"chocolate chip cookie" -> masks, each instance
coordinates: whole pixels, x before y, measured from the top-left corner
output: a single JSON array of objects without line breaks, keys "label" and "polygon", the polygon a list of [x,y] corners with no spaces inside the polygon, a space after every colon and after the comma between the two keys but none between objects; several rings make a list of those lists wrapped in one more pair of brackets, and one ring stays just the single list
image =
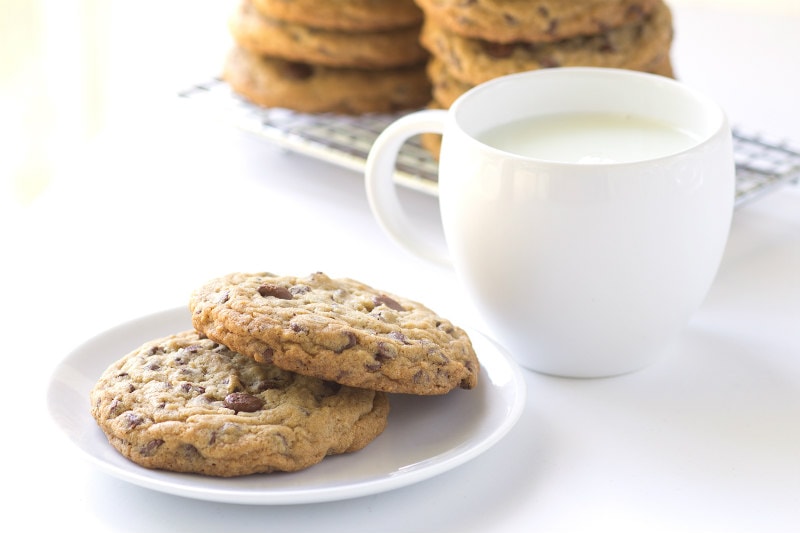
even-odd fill
[{"label": "chocolate chip cookie", "polygon": [[[443,108],[448,109],[457,98],[475,86],[457,79],[449,73],[444,62],[436,58],[432,58],[428,64],[427,71],[433,85],[433,99]],[[651,58],[653,59],[636,70],[668,77],[675,77],[669,52]]]},{"label": "chocolate chip cookie", "polygon": [[387,422],[389,403],[386,393],[353,388],[292,373],[237,353],[193,331],[188,331],[146,343],[107,368],[90,393],[91,413],[112,445],[127,458],[144,467],[225,477],[277,471],[295,471],[317,464],[327,455],[352,452],[363,448],[383,431]]},{"label": "chocolate chip cookie", "polygon": [[357,33],[320,29],[265,16],[255,9],[252,0],[243,0],[229,20],[229,28],[234,40],[239,46],[257,54],[267,55],[286,60],[335,67],[366,68],[389,68],[420,64],[428,58],[428,53],[419,43],[420,24],[394,29]]},{"label": "chocolate chip cookie", "polygon": [[463,36],[500,43],[523,41],[532,42],[553,42],[583,35],[602,33],[617,27],[639,22],[654,9],[659,0],[444,0],[417,0],[418,5],[424,10],[427,19],[434,19],[438,25]]},{"label": "chocolate chip cookie", "polygon": [[471,389],[478,383],[479,363],[467,333],[421,304],[377,290],[357,281],[346,279],[332,279],[320,272],[306,277],[278,276],[267,273],[235,273],[209,281],[191,295],[190,307],[194,327],[209,337],[241,353],[290,371],[346,385],[396,393],[423,394],[443,394],[455,388]]},{"label": "chocolate chip cookie", "polygon": [[235,92],[254,103],[265,107],[280,107],[306,113],[320,113],[327,112],[343,114],[388,113],[417,108],[425,104],[431,97],[430,83],[425,72],[425,63],[414,66],[375,70],[336,68],[284,60],[267,56],[260,56],[236,46],[227,56],[223,70],[223,78]]},{"label": "chocolate chip cookie", "polygon": [[639,23],[622,26],[599,34],[548,43],[501,43],[463,37],[444,28],[431,19],[425,21],[421,36],[422,44],[435,56],[444,62],[449,73],[455,78],[465,83],[475,85],[496,77],[528,70],[567,66],[587,66],[621,68],[642,70],[669,52],[673,34],[671,11],[664,2],[659,2],[654,11]]},{"label": "chocolate chip cookie", "polygon": [[311,27],[347,31],[372,31],[417,25],[422,21],[423,13],[413,0],[252,0],[259,11],[270,17],[306,25]]}]

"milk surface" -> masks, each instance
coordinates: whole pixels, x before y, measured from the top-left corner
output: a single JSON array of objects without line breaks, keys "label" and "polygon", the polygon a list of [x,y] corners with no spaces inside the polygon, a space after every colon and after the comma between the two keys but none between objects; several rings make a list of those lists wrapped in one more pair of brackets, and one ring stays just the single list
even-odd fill
[{"label": "milk surface", "polygon": [[631,162],[656,158],[676,153],[689,148],[699,142],[696,135],[659,121],[643,117],[624,114],[590,113],[569,113],[527,118],[492,128],[477,136],[478,140],[497,149],[537,159],[560,162],[594,164]]}]

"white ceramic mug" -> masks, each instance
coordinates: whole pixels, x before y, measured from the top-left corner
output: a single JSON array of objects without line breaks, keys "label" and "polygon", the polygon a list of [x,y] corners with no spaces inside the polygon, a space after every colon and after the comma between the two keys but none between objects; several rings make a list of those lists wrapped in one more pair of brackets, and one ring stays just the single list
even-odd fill
[{"label": "white ceramic mug", "polygon": [[[670,78],[624,70],[589,68],[557,68],[517,74],[489,81],[462,95],[448,110],[425,110],[407,115],[389,126],[376,140],[367,160],[366,185],[371,208],[384,229],[401,244],[417,254],[452,265],[463,288],[497,338],[522,366],[544,373],[574,377],[599,377],[625,373],[647,366],[675,340],[701,304],[715,276],[727,240],[733,208],[735,177],[730,127],[722,109],[706,96]],[[397,151],[410,136],[426,132],[443,133],[439,164],[438,193],[447,251],[434,249],[406,218],[392,182]],[[614,121],[632,119],[654,125],[654,132],[617,132]],[[534,156],[520,154],[544,138],[545,143]],[[677,144],[661,135],[666,132],[687,136]],[[578,146],[578,154],[562,153]]]}]

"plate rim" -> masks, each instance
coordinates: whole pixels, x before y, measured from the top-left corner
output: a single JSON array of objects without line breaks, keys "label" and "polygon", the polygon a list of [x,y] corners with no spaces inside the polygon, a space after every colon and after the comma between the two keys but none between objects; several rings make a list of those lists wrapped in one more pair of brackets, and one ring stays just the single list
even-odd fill
[{"label": "plate rim", "polygon": [[[85,457],[102,471],[116,478],[147,489],[193,499],[217,502],[262,505],[284,505],[318,503],[351,499],[398,489],[439,475],[470,461],[495,445],[516,425],[524,409],[527,396],[527,386],[521,369],[502,346],[485,334],[470,328],[464,328],[475,343],[491,346],[492,353],[477,354],[481,363],[481,382],[491,382],[489,373],[507,372],[507,378],[504,387],[495,387],[498,398],[510,394],[511,400],[503,403],[506,409],[505,415],[490,431],[474,442],[465,439],[458,445],[411,465],[401,473],[372,476],[343,485],[330,485],[292,490],[263,489],[259,490],[222,487],[210,487],[201,483],[188,483],[183,479],[194,475],[147,469],[132,462],[121,467],[93,454],[74,437],[54,409],[54,402],[58,394],[57,385],[68,383],[63,377],[72,363],[92,360],[87,352],[94,344],[120,336],[144,324],[155,324],[158,320],[178,321],[184,314],[191,328],[189,310],[184,306],[157,311],[121,322],[96,334],[80,343],[59,360],[49,378],[46,391],[46,405],[49,417],[64,438]],[[93,425],[99,437],[104,437],[100,428]],[[458,448],[466,442],[467,448],[455,453]],[[151,339],[143,333],[143,343]],[[94,422],[88,414],[88,389],[86,415]],[[235,477],[224,480],[235,482]]]}]

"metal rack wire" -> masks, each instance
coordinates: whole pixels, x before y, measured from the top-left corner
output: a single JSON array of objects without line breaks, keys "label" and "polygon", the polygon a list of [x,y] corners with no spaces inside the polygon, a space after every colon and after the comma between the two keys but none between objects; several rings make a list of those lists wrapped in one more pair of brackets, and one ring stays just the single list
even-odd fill
[{"label": "metal rack wire", "polygon": [[[324,114],[308,115],[280,108],[264,108],[251,104],[234,93],[224,81],[213,78],[182,91],[179,96],[201,106],[205,110],[241,129],[257,134],[284,148],[357,171],[363,171],[367,155],[374,140],[384,128],[397,119],[398,115],[382,115],[348,116]],[[733,131],[736,168],[736,207],[740,206],[783,185],[800,180],[800,148],[790,146],[785,142],[774,142],[760,135],[737,128]],[[402,147],[397,161],[396,182],[400,185],[433,195],[437,194],[437,163],[420,144],[418,138],[413,138]]]}]

